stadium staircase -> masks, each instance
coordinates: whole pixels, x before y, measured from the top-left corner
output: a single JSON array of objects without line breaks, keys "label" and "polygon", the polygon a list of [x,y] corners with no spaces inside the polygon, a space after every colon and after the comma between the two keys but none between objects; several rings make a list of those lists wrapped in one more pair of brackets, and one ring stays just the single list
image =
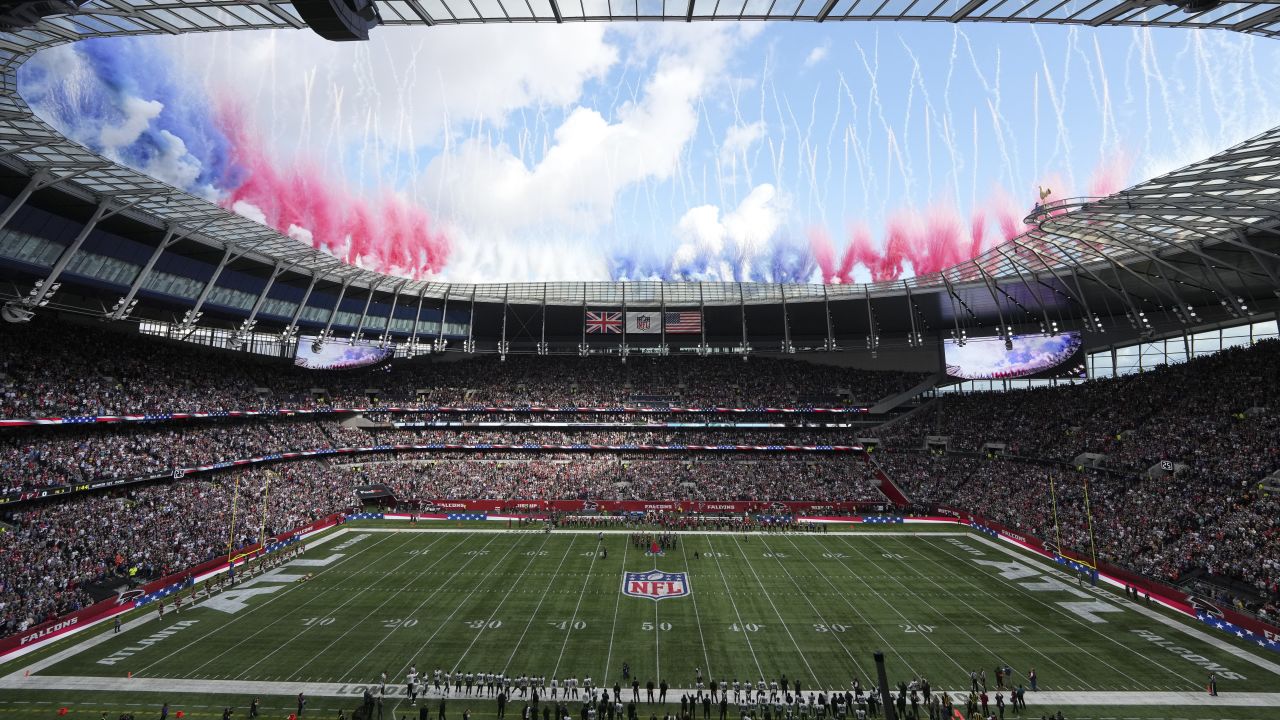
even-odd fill
[{"label": "stadium staircase", "polygon": [[936,387],[946,376],[944,372],[938,372],[928,376],[911,388],[901,393],[884,398],[870,408],[870,413],[874,415],[883,415],[918,397],[922,394]]},{"label": "stadium staircase", "polygon": [[910,499],[884,470],[871,454],[867,454],[866,459],[875,467],[875,475],[879,482],[878,488],[896,507],[907,507],[911,505]]}]

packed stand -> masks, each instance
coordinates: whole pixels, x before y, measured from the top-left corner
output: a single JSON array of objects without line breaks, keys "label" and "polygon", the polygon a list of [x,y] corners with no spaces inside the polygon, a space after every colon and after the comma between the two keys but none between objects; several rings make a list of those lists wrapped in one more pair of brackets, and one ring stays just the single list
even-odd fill
[{"label": "packed stand", "polygon": [[261,514],[265,486],[267,513],[265,520],[267,535],[277,534],[354,505],[352,486],[344,473],[326,474],[323,463],[311,461],[98,494],[77,495],[58,502],[23,507],[7,513],[3,520],[14,528],[0,537],[0,629],[1,637],[91,603],[83,584],[108,579],[154,579],[206,561],[227,551],[232,499],[238,482],[239,523],[234,543],[237,547],[255,542],[264,520]]},{"label": "packed stand", "polygon": [[[709,406],[800,406],[836,404],[869,404],[912,387],[924,376],[898,372],[876,372],[807,363],[800,360],[754,357],[745,365],[737,358],[717,357],[634,358],[624,365],[601,358],[510,356],[504,362],[490,355],[451,363],[423,358],[372,368],[329,372],[300,369],[284,360],[215,350],[150,337],[46,319],[27,324],[0,326],[0,418],[100,415],[376,405],[604,405],[634,403]],[[324,388],[327,394],[313,395],[312,388]]]}]

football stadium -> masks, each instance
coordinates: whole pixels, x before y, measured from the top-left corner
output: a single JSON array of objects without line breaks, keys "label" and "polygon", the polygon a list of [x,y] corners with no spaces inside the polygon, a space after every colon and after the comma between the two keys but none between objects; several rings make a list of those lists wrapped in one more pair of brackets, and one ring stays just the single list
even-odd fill
[{"label": "football stadium", "polygon": [[1275,720],[1280,707],[1280,3],[1203,0],[687,0],[0,0],[0,719],[675,720]]}]

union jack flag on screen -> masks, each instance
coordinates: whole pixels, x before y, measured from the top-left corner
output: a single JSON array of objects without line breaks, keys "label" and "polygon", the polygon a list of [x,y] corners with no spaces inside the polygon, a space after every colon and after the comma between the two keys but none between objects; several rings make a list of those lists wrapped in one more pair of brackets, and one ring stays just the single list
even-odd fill
[{"label": "union jack flag on screen", "polygon": [[606,334],[612,333],[621,334],[622,330],[622,312],[606,312],[586,311],[585,327],[587,333]]},{"label": "union jack flag on screen", "polygon": [[702,312],[668,312],[664,314],[664,330],[670,334],[696,334],[702,332]]}]

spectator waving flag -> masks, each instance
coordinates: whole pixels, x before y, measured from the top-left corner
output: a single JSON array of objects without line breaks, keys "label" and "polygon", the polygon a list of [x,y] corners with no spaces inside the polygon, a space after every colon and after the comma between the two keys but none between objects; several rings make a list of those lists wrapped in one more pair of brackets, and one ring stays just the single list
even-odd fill
[{"label": "spectator waving flag", "polygon": [[696,334],[702,332],[702,313],[697,311],[684,311],[680,312],[668,312],[664,314],[664,324],[666,332],[670,334]]},{"label": "spectator waving flag", "polygon": [[622,334],[622,312],[614,312],[587,311],[585,319],[586,333],[605,334]]}]

